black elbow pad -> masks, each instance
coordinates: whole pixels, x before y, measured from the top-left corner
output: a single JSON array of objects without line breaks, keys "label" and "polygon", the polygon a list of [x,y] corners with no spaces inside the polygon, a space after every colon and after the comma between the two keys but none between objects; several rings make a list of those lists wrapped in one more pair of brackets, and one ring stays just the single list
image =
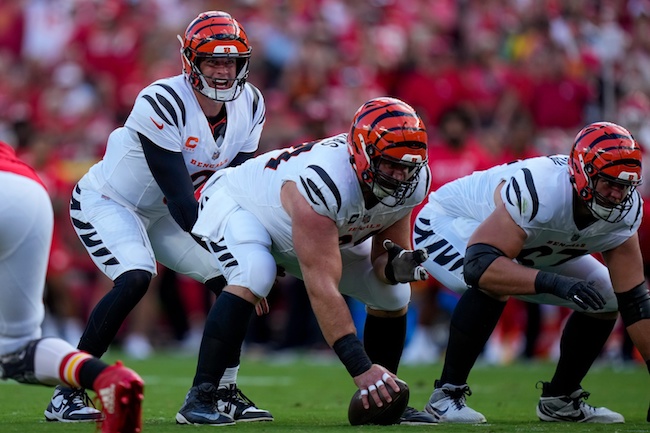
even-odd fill
[{"label": "black elbow pad", "polygon": [[466,254],[464,260],[464,276],[466,284],[470,287],[479,288],[478,283],[482,275],[497,257],[506,256],[502,251],[491,245],[482,243],[478,243],[469,246],[466,250]]}]

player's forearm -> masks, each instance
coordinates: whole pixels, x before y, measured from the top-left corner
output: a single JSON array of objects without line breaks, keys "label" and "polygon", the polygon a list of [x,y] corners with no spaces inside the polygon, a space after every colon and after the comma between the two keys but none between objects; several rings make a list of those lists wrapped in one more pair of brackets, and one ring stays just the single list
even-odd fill
[{"label": "player's forearm", "polygon": [[327,343],[331,346],[340,338],[348,334],[357,333],[348,307],[344,299],[336,286],[329,285],[329,288],[315,282],[311,282],[305,279],[305,283],[310,300],[311,305],[318,322],[323,335]]},{"label": "player's forearm", "polygon": [[535,278],[538,271],[513,262],[508,258],[504,257],[496,260],[490,265],[480,278],[479,287],[480,288],[496,295],[506,296],[513,295],[532,295],[536,294],[535,287]]}]

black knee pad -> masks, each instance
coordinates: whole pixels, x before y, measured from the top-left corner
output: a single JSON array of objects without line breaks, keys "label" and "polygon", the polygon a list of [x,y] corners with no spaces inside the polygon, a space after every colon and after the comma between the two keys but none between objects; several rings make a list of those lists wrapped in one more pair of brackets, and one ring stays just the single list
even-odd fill
[{"label": "black knee pad", "polygon": [[131,270],[122,274],[115,279],[113,290],[120,293],[120,296],[126,296],[130,298],[135,298],[139,301],[145,294],[148,289],[150,282],[152,278],[152,274],[147,271],[141,270]]},{"label": "black knee pad", "polygon": [[627,327],[641,320],[650,318],[650,293],[645,282],[643,282],[629,291],[621,293],[616,293],[620,315],[625,326]]}]

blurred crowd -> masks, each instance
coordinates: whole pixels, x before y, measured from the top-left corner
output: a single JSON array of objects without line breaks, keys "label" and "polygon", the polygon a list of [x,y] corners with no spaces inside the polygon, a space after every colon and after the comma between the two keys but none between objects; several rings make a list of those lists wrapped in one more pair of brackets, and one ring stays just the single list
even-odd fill
[{"label": "blurred crowd", "polygon": [[[631,131],[643,147],[650,145],[650,12],[650,0],[222,0],[218,3],[201,0],[4,0],[0,2],[0,139],[14,145],[21,156],[37,168],[47,184],[55,206],[57,223],[48,276],[47,303],[50,313],[46,328],[76,344],[90,307],[112,285],[93,266],[70,227],[67,208],[72,186],[103,153],[108,134],[123,123],[138,92],[155,79],[182,73],[177,36],[198,13],[215,8],[229,12],[245,27],[253,48],[249,81],[263,92],[267,106],[267,121],[260,144],[260,152],[346,131],[355,109],[369,98],[384,95],[396,96],[413,105],[428,125],[433,189],[456,178],[496,164],[530,156],[567,152],[577,131],[588,122],[606,120],[619,123]],[[145,301],[133,313],[124,332],[124,343],[134,355],[144,357],[157,347],[173,344],[195,351],[210,296],[198,284],[161,268]],[[248,347],[322,349],[323,344],[300,282],[284,277],[272,293],[272,314],[253,325]],[[561,326],[562,311],[534,310],[513,301],[492,346],[495,363],[519,357],[552,356],[552,343],[544,340],[544,329]],[[405,362],[432,362],[438,358],[446,340],[440,324],[454,306],[453,296],[431,280],[415,288],[412,327]],[[616,348],[625,347],[623,334],[614,335]],[[650,245],[643,227],[642,245]]]}]

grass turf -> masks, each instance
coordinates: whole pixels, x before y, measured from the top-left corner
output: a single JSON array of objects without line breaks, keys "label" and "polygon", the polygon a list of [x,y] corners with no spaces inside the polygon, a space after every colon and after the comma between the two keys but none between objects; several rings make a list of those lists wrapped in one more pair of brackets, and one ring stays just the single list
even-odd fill
[{"label": "grass turf", "polygon": [[[323,359],[303,358],[289,362],[280,362],[271,358],[245,358],[239,376],[240,387],[256,404],[274,413],[275,421],[270,423],[241,423],[223,429],[241,432],[380,432],[416,431],[497,433],[506,432],[650,432],[650,424],[645,421],[650,396],[647,370],[641,365],[619,369],[595,365],[581,385],[592,394],[588,402],[596,406],[605,406],[624,414],[627,423],[617,425],[542,423],[536,419],[535,407],[541,391],[534,388],[537,381],[550,379],[554,368],[552,363],[515,364],[507,366],[476,366],[469,379],[474,394],[468,399],[469,405],[487,416],[488,425],[391,426],[387,427],[369,426],[351,427],[347,421],[347,406],[355,387],[342,365],[328,355]],[[196,357],[180,356],[170,353],[160,353],[146,361],[136,361],[115,353],[105,356],[109,363],[119,358],[139,372],[145,381],[145,397],[143,413],[143,431],[160,433],[196,431],[197,427],[176,425],[174,417],[183,400],[194,374]],[[0,382],[0,433],[27,432],[95,432],[95,425],[45,422],[43,412],[52,393],[52,388],[16,384],[12,382]],[[411,405],[421,410],[432,391],[433,380],[440,374],[441,365],[406,367],[400,368],[400,377],[409,383],[411,391]],[[212,427],[202,425],[201,430],[212,431]]]}]

